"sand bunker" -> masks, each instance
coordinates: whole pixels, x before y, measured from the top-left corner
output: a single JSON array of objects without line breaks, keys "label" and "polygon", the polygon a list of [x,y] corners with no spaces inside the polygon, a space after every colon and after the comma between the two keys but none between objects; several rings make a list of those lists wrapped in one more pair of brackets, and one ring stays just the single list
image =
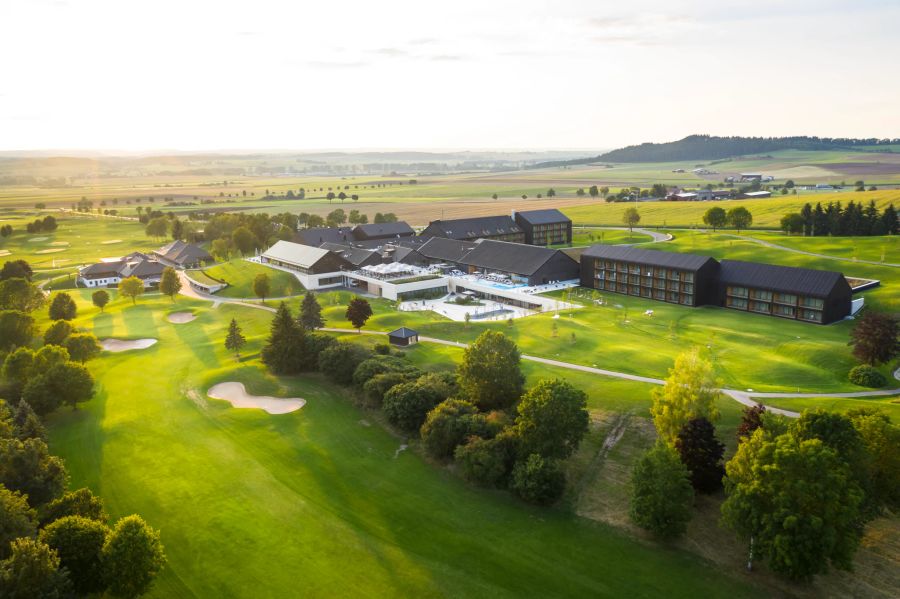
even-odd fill
[{"label": "sand bunker", "polygon": [[12,251],[8,250],[3,249],[5,250],[0,250],[0,257],[11,255]]},{"label": "sand bunker", "polygon": [[277,398],[269,396],[256,396],[248,394],[243,384],[238,382],[223,382],[215,385],[208,390],[207,395],[213,398],[228,401],[234,408],[260,408],[270,414],[283,414],[295,411],[303,407],[307,401],[301,398]]},{"label": "sand bunker", "polygon": [[111,240],[108,240],[100,242],[102,246],[103,245],[120,243],[123,241],[120,239],[115,239]]},{"label": "sand bunker", "polygon": [[170,322],[177,324],[182,324],[190,322],[197,317],[191,312],[176,312],[168,315],[167,317]]},{"label": "sand bunker", "polygon": [[45,236],[37,236],[39,237],[34,237],[29,239],[28,241],[31,242],[38,242],[47,240],[49,238]]},{"label": "sand bunker", "polygon": [[34,252],[37,254],[47,254],[67,251],[68,248],[51,248],[49,249],[45,249]]},{"label": "sand bunker", "polygon": [[48,245],[53,246],[66,246],[70,245],[69,242],[65,241],[56,241],[48,244]]},{"label": "sand bunker", "polygon": [[145,349],[157,343],[157,339],[150,338],[129,340],[108,338],[99,341],[104,350],[112,352],[121,352],[136,349]]}]

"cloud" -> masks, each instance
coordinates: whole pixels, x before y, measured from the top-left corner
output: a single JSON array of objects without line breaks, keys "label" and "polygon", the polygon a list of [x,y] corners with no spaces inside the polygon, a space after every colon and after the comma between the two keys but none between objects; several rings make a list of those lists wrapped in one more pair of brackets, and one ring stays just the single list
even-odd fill
[{"label": "cloud", "polygon": [[395,47],[385,47],[374,50],[373,53],[385,56],[392,57],[398,57],[407,56],[409,53],[405,50]]},{"label": "cloud", "polygon": [[433,44],[438,42],[438,40],[434,38],[429,38],[419,38],[408,41],[410,45],[428,45]]},{"label": "cloud", "polygon": [[443,62],[460,61],[465,60],[465,57],[461,55],[445,54],[438,54],[427,57],[429,60],[434,61],[445,61]]},{"label": "cloud", "polygon": [[364,61],[360,60],[356,61],[339,61],[317,60],[313,60],[309,61],[305,61],[301,64],[315,68],[324,68],[328,69],[335,68],[360,68],[372,65],[369,61]]},{"label": "cloud", "polygon": [[627,16],[609,16],[593,17],[586,20],[586,25],[589,30],[590,39],[596,43],[613,44],[656,45],[666,42],[672,42],[680,39],[698,26],[697,21],[689,16],[652,13],[644,13]]}]

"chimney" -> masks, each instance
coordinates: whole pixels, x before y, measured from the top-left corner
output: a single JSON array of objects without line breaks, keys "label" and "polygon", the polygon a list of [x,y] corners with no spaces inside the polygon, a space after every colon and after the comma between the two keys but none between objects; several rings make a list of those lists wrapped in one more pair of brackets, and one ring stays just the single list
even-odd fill
[{"label": "chimney", "polygon": [[516,210],[513,208],[511,211],[511,218],[515,219],[516,214]]}]

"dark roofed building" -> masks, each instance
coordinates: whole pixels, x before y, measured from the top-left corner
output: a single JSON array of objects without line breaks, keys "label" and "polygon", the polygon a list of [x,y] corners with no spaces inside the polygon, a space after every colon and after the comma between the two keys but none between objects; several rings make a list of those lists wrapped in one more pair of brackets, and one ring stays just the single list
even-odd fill
[{"label": "dark roofed building", "polygon": [[402,327],[388,333],[389,342],[394,345],[402,346],[406,346],[414,344],[418,342],[418,333],[410,328]]},{"label": "dark roofed building", "polygon": [[303,245],[318,247],[323,243],[329,243],[346,244],[352,242],[354,239],[351,227],[317,227],[313,228],[302,229],[296,232],[294,236],[294,242]]},{"label": "dark roofed building", "polygon": [[487,216],[459,219],[433,221],[419,234],[424,237],[440,237],[457,240],[472,241],[479,239],[490,239],[520,243],[525,243],[525,234],[521,227],[509,216]]},{"label": "dark roofed building", "polygon": [[516,223],[521,227],[525,234],[525,243],[533,245],[552,245],[572,242],[572,221],[557,209],[544,209],[546,210],[514,211],[513,216]]},{"label": "dark roofed building", "polygon": [[212,259],[209,253],[201,247],[180,240],[176,240],[152,253],[165,264],[182,268],[195,268]]},{"label": "dark roofed building", "polygon": [[581,254],[581,285],[590,288],[692,306],[714,303],[717,297],[717,276],[719,268],[718,262],[711,257],[662,251],[647,250],[626,246],[594,245]]},{"label": "dark roofed building", "polygon": [[86,287],[109,287],[117,285],[123,279],[133,276],[138,278],[143,282],[145,287],[151,287],[158,284],[165,266],[158,260],[140,252],[134,252],[117,260],[107,261],[89,265],[79,270],[76,282]]},{"label": "dark roofed building", "polygon": [[719,284],[719,298],[721,305],[735,309],[824,324],[840,320],[851,313],[852,290],[842,273],[836,272],[731,260],[722,260],[720,265]]},{"label": "dark roofed building", "polygon": [[416,253],[425,258],[426,262],[431,264],[438,263],[442,263],[461,264],[461,259],[477,245],[473,242],[469,242],[439,237],[431,237],[423,245],[416,249]]},{"label": "dark roofed building", "polygon": [[352,230],[353,238],[358,241],[381,240],[387,240],[415,236],[415,232],[409,224],[403,221],[387,223],[358,224]]},{"label": "dark roofed building", "polygon": [[319,247],[334,252],[358,268],[360,267],[378,264],[383,262],[381,254],[375,250],[327,242],[320,245]]},{"label": "dark roofed building", "polygon": [[480,241],[457,262],[468,267],[469,272],[494,273],[508,275],[515,282],[525,282],[529,285],[538,285],[556,281],[572,280],[579,278],[579,267],[577,262],[562,251],[539,247],[486,239]]}]

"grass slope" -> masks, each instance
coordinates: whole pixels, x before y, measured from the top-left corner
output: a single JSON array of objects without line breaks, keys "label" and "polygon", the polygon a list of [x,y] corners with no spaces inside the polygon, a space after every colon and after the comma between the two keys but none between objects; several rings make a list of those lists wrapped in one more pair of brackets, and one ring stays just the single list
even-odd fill
[{"label": "grass slope", "polygon": [[228,262],[216,265],[204,270],[209,277],[228,283],[227,287],[218,292],[217,295],[233,298],[255,298],[256,296],[253,290],[253,281],[258,274],[266,274],[270,282],[270,296],[275,297],[293,295],[304,292],[304,288],[298,279],[290,273],[278,270],[247,261],[241,258],[237,258]]},{"label": "grass slope", "polygon": [[[572,515],[568,510],[530,509],[503,493],[475,489],[410,452],[397,453],[401,440],[361,420],[363,416],[339,391],[314,376],[276,380],[264,372],[255,358],[270,318],[264,311],[224,305],[213,311],[181,298],[175,305],[158,296],[141,299],[136,307],[116,299],[103,315],[87,307],[86,293],[80,293],[78,324],[102,336],[155,337],[161,342],[146,350],[104,355],[89,365],[100,383],[97,398],[77,411],[61,410],[51,421],[51,448],[66,459],[75,485],[87,484],[102,495],[114,517],[137,511],[161,531],[170,562],[151,595],[156,596],[377,596],[704,596],[741,597],[754,592],[683,552],[662,550],[630,540],[611,529]],[[258,410],[235,410],[202,395],[207,386],[222,380],[243,380],[251,392],[305,397],[309,404],[298,412],[274,418]],[[220,347],[225,324],[235,315],[250,340],[247,356],[239,364]],[[185,326],[167,323],[165,313],[192,307],[199,317]]]}]

